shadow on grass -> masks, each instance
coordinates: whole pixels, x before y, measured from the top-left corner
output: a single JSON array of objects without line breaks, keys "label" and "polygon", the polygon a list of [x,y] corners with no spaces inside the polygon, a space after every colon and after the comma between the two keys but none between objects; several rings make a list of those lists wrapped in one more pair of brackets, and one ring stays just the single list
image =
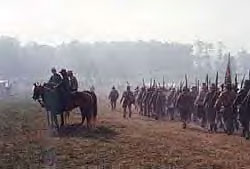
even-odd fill
[{"label": "shadow on grass", "polygon": [[85,138],[94,139],[107,142],[110,140],[114,139],[119,133],[118,133],[113,129],[111,127],[105,126],[98,126],[97,128],[93,129],[87,129],[86,126],[81,125],[77,124],[73,124],[75,125],[68,125],[61,128],[58,134],[59,137],[64,137],[81,138]]}]

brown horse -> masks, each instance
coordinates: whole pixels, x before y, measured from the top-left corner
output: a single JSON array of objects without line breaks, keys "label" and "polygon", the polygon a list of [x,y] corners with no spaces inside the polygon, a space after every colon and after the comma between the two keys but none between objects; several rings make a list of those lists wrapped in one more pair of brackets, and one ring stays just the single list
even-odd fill
[{"label": "brown horse", "polygon": [[89,128],[93,119],[94,123],[95,123],[97,115],[97,98],[94,92],[87,91],[70,93],[68,96],[69,97],[66,106],[64,107],[62,103],[62,97],[61,90],[59,90],[59,87],[55,88],[52,87],[48,84],[40,85],[34,84],[33,97],[33,99],[39,102],[42,106],[46,108],[46,110],[50,112],[52,117],[52,122],[53,120],[55,124],[58,129],[59,129],[59,127],[57,119],[57,115],[61,115],[61,126],[65,125],[64,124],[64,118],[63,116],[64,112],[69,112],[76,108],[80,108],[82,119],[81,124],[83,124],[86,118],[87,120],[87,127]]}]

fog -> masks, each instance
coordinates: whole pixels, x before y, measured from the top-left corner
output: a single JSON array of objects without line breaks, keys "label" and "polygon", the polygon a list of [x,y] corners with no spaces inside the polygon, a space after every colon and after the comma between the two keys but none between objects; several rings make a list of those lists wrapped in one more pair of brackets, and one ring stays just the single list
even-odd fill
[{"label": "fog", "polygon": [[[80,82],[81,89],[89,88],[91,84],[98,88],[104,88],[108,89],[113,85],[125,86],[128,82],[134,86],[142,84],[143,77],[147,83],[152,78],[161,83],[164,75],[165,83],[179,83],[179,81],[184,79],[184,74],[188,75],[189,84],[195,83],[195,79],[200,79],[200,81],[205,81],[205,77],[208,72],[211,81],[213,81],[217,71],[219,70],[220,80],[223,81],[229,50],[222,42],[211,43],[202,41],[196,41],[191,44],[185,44],[176,42],[144,41],[131,42],[127,41],[121,42],[99,42],[91,43],[74,41],[56,46],[43,45],[35,42],[31,42],[23,44],[17,39],[5,36],[0,38],[0,75],[1,79],[7,79],[30,90],[32,86],[33,82],[46,82],[51,75],[50,71],[52,67],[56,67],[59,71],[62,68],[73,70]],[[231,56],[232,70],[233,74],[238,73],[239,81],[243,74],[247,74],[250,67],[250,53],[245,50],[242,50]]]}]

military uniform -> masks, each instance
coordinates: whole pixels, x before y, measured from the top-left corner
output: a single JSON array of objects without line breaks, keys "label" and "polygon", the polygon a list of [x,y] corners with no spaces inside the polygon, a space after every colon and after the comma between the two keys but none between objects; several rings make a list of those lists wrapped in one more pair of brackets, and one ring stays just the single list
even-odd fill
[{"label": "military uniform", "polygon": [[70,88],[70,84],[69,79],[67,73],[65,69],[62,69],[60,73],[61,73],[62,77],[63,77],[62,82],[60,85],[61,95],[63,104],[63,108],[64,110],[67,109],[67,106],[70,99],[70,92],[71,92]]},{"label": "military uniform", "polygon": [[212,85],[209,92],[207,93],[205,97],[204,102],[206,113],[207,118],[209,125],[209,130],[211,131],[215,131],[215,132],[217,131],[216,120],[215,122],[216,118],[216,110],[214,106],[218,96],[218,93],[216,91],[216,87],[213,83]]},{"label": "military uniform", "polygon": [[183,128],[186,128],[187,122],[191,112],[191,107],[192,103],[191,102],[191,96],[188,90],[189,89],[184,89],[184,90],[179,96],[177,100],[177,106],[179,110],[182,122],[183,122]]},{"label": "military uniform", "polygon": [[201,125],[203,127],[205,127],[207,122],[206,113],[204,107],[204,101],[207,91],[205,84],[203,84],[203,88],[202,89],[199,93],[196,99],[194,104],[195,104],[197,111],[197,117],[201,119],[202,120]]},{"label": "military uniform", "polygon": [[108,98],[109,98],[111,105],[111,109],[114,110],[116,109],[116,103],[119,96],[119,94],[117,90],[113,87],[110,93]]},{"label": "military uniform", "polygon": [[197,120],[197,112],[195,108],[195,101],[197,97],[198,93],[198,88],[195,86],[194,85],[191,89],[190,96],[191,94],[192,102],[192,108],[191,106],[192,110],[192,114],[191,112],[190,117],[191,115],[190,120],[192,119],[195,123]]},{"label": "military uniform", "polygon": [[163,91],[163,89],[158,89],[158,90],[155,103],[156,119],[160,118],[160,117],[165,115],[166,103],[166,97]]},{"label": "military uniform", "polygon": [[145,96],[146,92],[146,88],[144,87],[142,87],[141,90],[138,95],[137,99],[137,103],[139,106],[139,114],[142,114],[143,110],[143,97]]},{"label": "military uniform", "polygon": [[222,109],[223,115],[223,119],[225,123],[226,127],[225,125],[227,134],[232,134],[233,132],[233,123],[234,113],[233,106],[234,100],[236,95],[234,91],[228,88],[222,92],[221,93],[216,102],[215,107],[218,110]]},{"label": "military uniform", "polygon": [[249,91],[250,87],[250,80],[246,80],[244,86],[244,88],[239,91],[241,92],[238,93],[234,102],[234,109],[239,110],[239,118],[243,128],[242,135],[244,137],[247,139],[249,139],[250,135],[249,130],[249,120],[250,122],[249,107],[248,100],[250,95]]},{"label": "military uniform", "polygon": [[49,83],[54,86],[55,86],[59,85],[62,81],[62,77],[57,73],[55,71],[51,77],[50,76]]},{"label": "military uniform", "polygon": [[72,92],[76,92],[78,89],[78,82],[76,77],[72,75],[70,76],[69,77],[69,83],[70,89]]},{"label": "military uniform", "polygon": [[124,110],[124,114],[123,117],[126,118],[127,112],[127,107],[129,111],[129,116],[131,119],[132,111],[132,104],[134,103],[134,99],[133,92],[130,91],[130,87],[127,87],[127,91],[124,92],[120,101],[121,103],[122,101],[122,106]]},{"label": "military uniform", "polygon": [[174,120],[174,116],[175,106],[175,92],[176,91],[172,90],[167,98],[167,111],[170,118],[170,120]]}]

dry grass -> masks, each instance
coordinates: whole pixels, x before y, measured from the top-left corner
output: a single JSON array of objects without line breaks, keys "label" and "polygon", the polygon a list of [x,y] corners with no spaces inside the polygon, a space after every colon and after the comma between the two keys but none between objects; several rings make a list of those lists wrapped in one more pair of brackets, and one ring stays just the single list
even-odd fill
[{"label": "dry grass", "polygon": [[[190,126],[185,130],[181,129],[181,125],[179,122],[157,121],[141,117],[134,113],[133,119],[122,119],[122,114],[119,112],[110,112],[108,108],[104,105],[100,105],[98,124],[97,129],[88,132],[85,127],[73,125],[68,126],[60,136],[48,137],[47,132],[42,132],[40,137],[37,137],[36,129],[43,128],[45,121],[40,109],[35,105],[28,103],[14,103],[6,105],[12,105],[1,109],[1,145],[0,150],[5,153],[0,155],[1,160],[0,165],[4,165],[10,168],[17,168],[17,166],[26,166],[20,168],[27,168],[28,164],[33,164],[33,168],[40,168],[46,166],[42,161],[39,165],[37,158],[49,147],[53,147],[56,155],[56,168],[89,168],[95,168],[98,166],[104,166],[107,168],[154,168],[167,168],[208,169],[212,168],[217,169],[231,169],[250,168],[250,142],[238,136],[228,136],[224,134],[210,134],[196,126]],[[71,117],[71,121],[75,123],[80,121],[79,115],[72,113]],[[27,137],[28,133],[36,133],[28,136],[34,136],[33,140]]]}]

